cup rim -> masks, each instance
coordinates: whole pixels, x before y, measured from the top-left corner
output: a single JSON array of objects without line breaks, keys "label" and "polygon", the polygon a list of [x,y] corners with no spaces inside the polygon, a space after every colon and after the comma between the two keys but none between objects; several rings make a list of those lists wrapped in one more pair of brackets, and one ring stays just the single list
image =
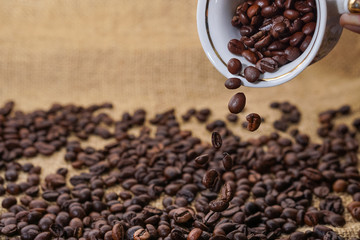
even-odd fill
[{"label": "cup rim", "polygon": [[327,13],[327,9],[326,0],[315,0],[317,7],[317,22],[314,36],[311,43],[311,50],[304,56],[299,56],[304,59],[289,71],[279,76],[273,78],[263,79],[255,83],[250,83],[242,75],[232,75],[227,69],[226,62],[221,57],[218,51],[215,47],[212,40],[208,23],[208,13],[210,1],[214,1],[217,3],[223,1],[213,0],[198,0],[197,13],[197,25],[199,38],[204,51],[207,57],[213,65],[221,74],[227,78],[236,77],[241,79],[244,86],[251,87],[259,87],[259,88],[276,86],[282,84],[291,80],[303,71],[307,66],[311,64],[313,60],[316,56],[321,46],[325,34]]}]

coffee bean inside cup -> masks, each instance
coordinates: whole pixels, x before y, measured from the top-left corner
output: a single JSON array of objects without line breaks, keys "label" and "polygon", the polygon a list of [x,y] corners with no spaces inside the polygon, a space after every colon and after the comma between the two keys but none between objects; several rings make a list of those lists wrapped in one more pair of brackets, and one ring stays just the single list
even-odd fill
[{"label": "coffee bean inside cup", "polygon": [[[316,28],[316,19],[317,11],[314,1],[294,1],[288,0],[284,1],[278,0],[274,1],[268,0],[258,0],[254,1],[247,1],[242,3],[237,7],[231,22],[234,27],[238,28],[241,35],[241,39],[233,39],[228,42],[228,50],[232,53],[241,56],[251,64],[240,63],[245,66],[244,73],[246,80],[252,83],[258,80],[260,76],[256,78],[246,74],[248,68],[253,64],[262,73],[268,72],[271,73],[277,72],[278,68],[297,59],[309,46]],[[230,60],[228,66],[229,72],[237,75],[239,68],[234,68],[235,59]],[[237,62],[236,66],[241,65]]]}]

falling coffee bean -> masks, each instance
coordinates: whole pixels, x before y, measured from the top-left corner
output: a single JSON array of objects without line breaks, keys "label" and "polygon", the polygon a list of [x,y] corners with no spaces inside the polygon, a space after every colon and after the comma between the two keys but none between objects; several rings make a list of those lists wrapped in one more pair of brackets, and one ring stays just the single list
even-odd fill
[{"label": "falling coffee bean", "polygon": [[239,88],[242,84],[241,80],[238,78],[230,78],[226,80],[225,83],[225,87],[229,89],[235,89]]},{"label": "falling coffee bean", "polygon": [[246,116],[247,123],[248,121],[247,128],[250,131],[256,131],[259,127],[261,123],[261,118],[258,114],[254,113],[252,113]]},{"label": "falling coffee bean", "polygon": [[239,113],[244,109],[246,102],[246,98],[244,94],[245,93],[240,92],[236,94],[230,99],[230,100],[228,104],[228,108],[231,113],[235,114]]}]

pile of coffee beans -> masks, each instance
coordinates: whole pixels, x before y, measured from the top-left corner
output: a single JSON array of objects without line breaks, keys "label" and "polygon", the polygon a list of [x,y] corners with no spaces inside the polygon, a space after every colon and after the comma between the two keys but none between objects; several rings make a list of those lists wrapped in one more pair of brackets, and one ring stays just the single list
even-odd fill
[{"label": "pile of coffee beans", "polygon": [[191,118],[192,117],[196,117],[196,119],[200,122],[206,122],[210,116],[211,115],[211,111],[209,108],[205,108],[198,110],[197,110],[194,108],[190,108],[186,113],[181,116],[184,122],[188,122]]},{"label": "pile of coffee beans", "polygon": [[[12,152],[11,145],[4,143],[5,135],[11,134],[22,142],[20,132],[28,132],[26,139],[31,135],[33,140],[28,147],[33,147],[38,141],[51,146],[56,136],[63,136],[66,149],[64,160],[69,168],[81,169],[81,174],[63,167],[40,179],[41,167],[25,164],[21,165],[13,158],[0,161],[0,169],[5,171],[5,177],[0,179],[5,197],[1,204],[8,211],[0,214],[0,232],[10,239],[37,240],[58,239],[75,240],[112,239],[119,240],[134,239],[195,240],[199,239],[224,240],[287,239],[291,240],[306,239],[344,239],[329,227],[340,227],[345,225],[344,215],[348,210],[356,221],[360,219],[360,175],[358,169],[358,143],[356,139],[360,130],[360,119],[355,119],[352,126],[334,123],[333,118],[352,113],[348,106],[324,112],[319,115],[320,127],[318,133],[323,139],[322,143],[313,143],[309,136],[298,131],[291,132],[293,137],[282,137],[276,132],[247,140],[235,135],[221,119],[207,124],[206,128],[212,135],[211,144],[203,142],[189,131],[182,130],[173,109],[159,114],[147,121],[156,128],[147,127],[146,112],[140,108],[132,114],[124,113],[120,120],[114,120],[106,114],[97,112],[101,107],[84,108],[72,105],[57,105],[56,110],[38,111],[29,114],[0,110],[0,136],[6,150]],[[98,149],[77,141],[68,141],[69,133],[74,133],[81,139],[94,134],[111,140],[106,146]],[[17,174],[22,171],[28,174],[27,186],[22,187],[17,182]],[[352,195],[353,202],[345,206],[338,193]],[[54,134],[54,138],[47,138],[51,129],[58,129],[63,134]],[[135,126],[140,127],[139,134],[134,134],[127,131]],[[296,229],[305,225],[313,228],[305,232],[300,232]],[[34,124],[44,121],[47,127],[38,129]],[[314,195],[321,200],[319,206],[313,206]],[[38,151],[44,155],[51,155],[46,151]],[[115,130],[111,130],[106,125],[115,126]],[[3,150],[0,155],[10,155]],[[256,124],[254,115],[251,124]],[[4,130],[12,127],[12,131]]]},{"label": "pile of coffee beans", "polygon": [[270,105],[271,108],[280,110],[282,114],[280,119],[275,121],[274,120],[273,127],[276,129],[283,132],[286,132],[288,128],[292,125],[297,124],[300,122],[301,118],[301,113],[296,106],[286,101],[281,103],[277,102],[272,102]]},{"label": "pile of coffee beans", "polygon": [[[240,55],[256,66],[247,66],[244,70],[244,75],[247,81],[253,83],[258,81],[261,73],[268,72],[272,73],[278,70],[278,68],[298,58],[309,46],[316,27],[316,5],[314,0],[254,0],[242,2],[237,8],[234,16],[231,22],[233,26],[239,28],[241,39],[233,39],[229,41],[228,46],[229,51],[234,54]],[[228,69],[231,74],[238,75],[242,73],[243,64],[236,58],[232,58],[228,63]]]}]

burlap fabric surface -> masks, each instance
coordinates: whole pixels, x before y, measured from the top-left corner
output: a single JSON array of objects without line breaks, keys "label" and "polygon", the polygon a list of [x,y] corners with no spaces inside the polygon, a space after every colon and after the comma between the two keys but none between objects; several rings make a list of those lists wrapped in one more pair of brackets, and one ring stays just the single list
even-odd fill
[{"label": "burlap fabric surface", "polygon": [[[196,0],[96,0],[78,1],[74,0],[46,1],[1,0],[0,5],[0,103],[14,99],[17,109],[29,111],[39,108],[47,108],[54,102],[86,105],[108,101],[114,102],[115,109],[109,112],[115,118],[119,118],[122,111],[132,111],[139,107],[146,108],[150,116],[157,112],[176,107],[178,114],[184,113],[189,107],[210,107],[213,111],[212,119],[225,117],[227,113],[227,102],[234,93],[224,88],[223,83],[225,79],[212,66],[203,52],[198,37],[196,27]],[[272,131],[271,123],[279,117],[279,113],[269,109],[269,103],[274,100],[287,100],[298,105],[303,113],[302,122],[298,127],[302,132],[309,133],[316,141],[317,112],[347,103],[351,104],[355,112],[354,116],[359,116],[360,104],[360,69],[359,64],[360,36],[345,31],[337,47],[326,58],[305,70],[299,77],[281,86],[265,89],[242,89],[246,94],[248,103],[245,112],[239,115],[242,119],[250,112],[258,112],[267,120],[256,133],[250,133],[242,129],[239,123],[230,127],[244,138],[257,136]],[[64,150],[49,158],[39,157],[29,160],[22,158],[21,162],[30,161],[43,167],[43,176],[55,172],[58,167],[67,165],[63,160]],[[347,223],[345,227],[336,229],[344,238],[355,237],[360,227],[360,223],[353,221],[350,215],[346,212]],[[209,141],[210,134],[205,131],[204,127],[193,121],[184,125],[184,128],[192,130],[205,141]],[[88,145],[100,148],[104,143],[95,138],[91,138]],[[347,202],[352,198],[343,194],[343,199]],[[340,121],[351,122],[351,118]]]}]

